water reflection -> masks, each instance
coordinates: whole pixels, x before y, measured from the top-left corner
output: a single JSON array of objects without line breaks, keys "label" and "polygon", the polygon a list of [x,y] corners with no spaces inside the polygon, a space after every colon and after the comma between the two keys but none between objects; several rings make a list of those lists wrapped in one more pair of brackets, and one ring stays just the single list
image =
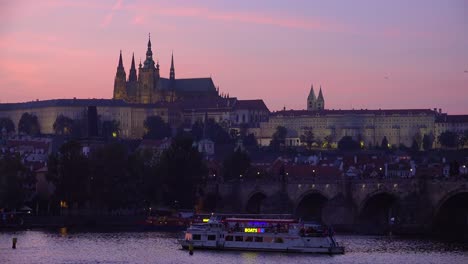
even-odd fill
[{"label": "water reflection", "polygon": [[[190,256],[187,251],[181,250],[175,239],[180,234],[151,232],[85,232],[64,228],[53,231],[34,231],[6,232],[0,233],[0,263],[165,263],[196,263],[209,264],[220,263],[224,264],[237,263],[249,264],[266,263],[293,263],[297,264],[308,263],[386,263],[468,263],[468,244],[458,244],[427,240],[411,239],[404,239],[391,237],[336,236],[338,240],[346,247],[346,254],[337,256],[259,252],[209,251],[195,250],[194,255]],[[13,236],[18,238],[17,250],[11,249],[11,240]]]}]

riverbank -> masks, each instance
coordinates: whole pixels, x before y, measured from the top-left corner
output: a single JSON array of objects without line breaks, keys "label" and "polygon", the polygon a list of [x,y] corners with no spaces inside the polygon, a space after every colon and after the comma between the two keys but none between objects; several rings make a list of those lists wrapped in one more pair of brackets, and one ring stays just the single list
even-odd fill
[{"label": "riverbank", "polygon": [[117,216],[92,216],[86,215],[88,216],[26,216],[22,218],[22,221],[18,221],[14,224],[0,225],[0,229],[20,229],[43,228],[77,227],[115,228],[124,227],[134,227],[143,226],[146,216],[126,216],[121,215]]}]

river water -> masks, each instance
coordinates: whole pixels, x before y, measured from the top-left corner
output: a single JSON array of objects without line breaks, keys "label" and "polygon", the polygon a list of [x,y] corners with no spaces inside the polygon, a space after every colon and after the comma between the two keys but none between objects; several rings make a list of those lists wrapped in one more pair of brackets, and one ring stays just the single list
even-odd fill
[{"label": "river water", "polygon": [[[387,264],[404,263],[441,263],[445,264],[458,263],[468,263],[468,244],[454,244],[430,240],[406,239],[395,237],[340,235],[336,237],[337,241],[344,245],[346,249],[346,254],[333,256],[323,255],[258,252],[210,251],[195,250],[194,255],[190,256],[187,251],[181,250],[176,241],[179,234],[175,233],[149,232],[68,232],[64,228],[57,231],[42,231],[38,230],[30,231],[6,232],[0,233],[0,263],[13,263],[17,264],[26,263],[118,263],[192,263],[211,264],[220,263],[224,264],[237,263],[249,264],[264,263],[290,263],[299,264],[312,263],[316,264],[327,263],[370,263],[374,264],[383,263]],[[17,249],[11,249],[12,237],[18,237]]]}]

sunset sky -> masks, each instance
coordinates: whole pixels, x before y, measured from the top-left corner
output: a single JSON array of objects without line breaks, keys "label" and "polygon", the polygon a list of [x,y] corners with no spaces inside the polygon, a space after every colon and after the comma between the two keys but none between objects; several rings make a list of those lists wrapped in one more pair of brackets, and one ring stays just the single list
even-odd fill
[{"label": "sunset sky", "polygon": [[179,0],[145,1],[118,0],[95,1],[91,0],[75,1],[70,0],[16,1],[0,0],[0,102],[20,102],[38,99],[69,98],[111,98],[119,51],[122,50],[125,70],[129,71],[132,51],[137,61],[144,58],[148,36],[151,31],[154,57],[160,61],[162,76],[168,77],[171,51],[174,51],[176,78],[211,76],[221,91],[242,99],[264,99],[270,110],[289,109],[304,109],[311,83],[317,89],[322,85],[327,109],[438,108],[452,114],[468,114],[468,0],[462,0],[322,1],[300,0],[291,1],[267,0],[217,0],[185,1]]}]

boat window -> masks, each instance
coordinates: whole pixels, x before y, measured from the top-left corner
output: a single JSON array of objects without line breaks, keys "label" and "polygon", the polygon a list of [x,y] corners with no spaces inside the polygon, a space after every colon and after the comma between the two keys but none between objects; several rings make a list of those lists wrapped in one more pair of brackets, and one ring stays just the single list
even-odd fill
[{"label": "boat window", "polygon": [[255,242],[263,242],[263,237],[255,237]]},{"label": "boat window", "polygon": [[233,241],[233,236],[228,235],[228,237],[227,235],[225,240],[228,241]]},{"label": "boat window", "polygon": [[243,241],[243,236],[235,236],[235,241]]},{"label": "boat window", "polygon": [[193,240],[201,240],[201,235],[199,234],[194,234],[193,236]]},{"label": "boat window", "polygon": [[276,238],[275,240],[275,243],[283,243],[283,239],[279,237],[280,238]]},{"label": "boat window", "polygon": [[208,240],[216,240],[216,235],[208,235]]},{"label": "boat window", "polygon": [[249,236],[245,238],[245,242],[252,242],[253,241],[253,237],[251,236]]}]

